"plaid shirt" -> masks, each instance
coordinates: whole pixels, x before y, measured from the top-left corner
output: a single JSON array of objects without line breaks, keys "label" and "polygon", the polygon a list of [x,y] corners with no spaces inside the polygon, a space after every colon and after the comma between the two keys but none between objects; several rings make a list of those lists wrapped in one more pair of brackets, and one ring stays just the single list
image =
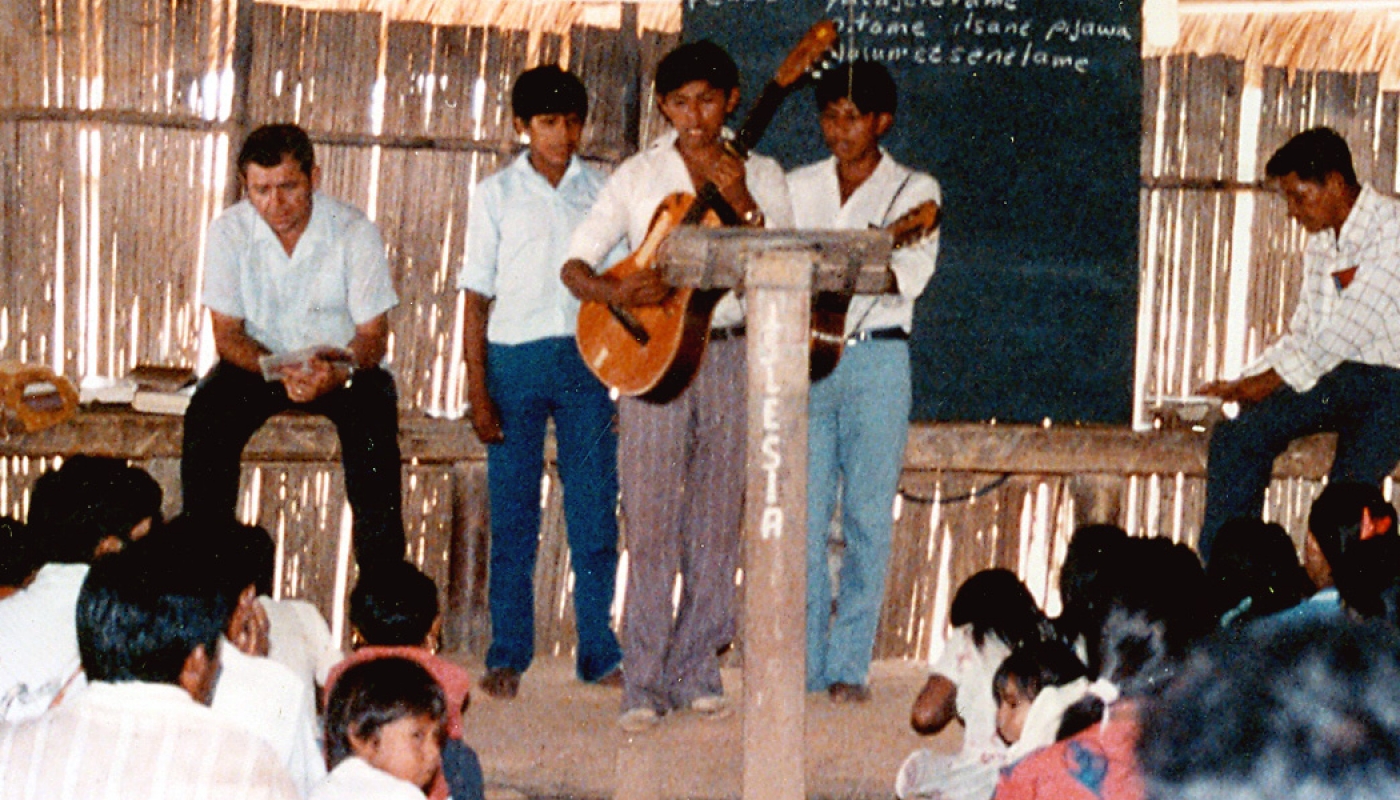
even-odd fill
[{"label": "plaid shirt", "polygon": [[[1304,284],[1288,332],[1246,369],[1245,374],[1258,374],[1272,367],[1290,387],[1300,392],[1310,390],[1320,378],[1345,361],[1400,368],[1400,199],[1384,196],[1365,186],[1338,234],[1330,229],[1309,236],[1304,256]],[[1336,275],[1356,267],[1351,282],[1344,287]]]}]

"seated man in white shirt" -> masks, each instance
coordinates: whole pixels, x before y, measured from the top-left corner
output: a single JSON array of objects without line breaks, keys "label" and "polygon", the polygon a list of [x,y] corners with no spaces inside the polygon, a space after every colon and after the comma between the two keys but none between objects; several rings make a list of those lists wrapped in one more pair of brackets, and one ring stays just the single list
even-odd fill
[{"label": "seated man in white shirt", "polygon": [[[388,352],[388,312],[398,303],[380,230],[361,210],[317,191],[321,174],[308,134],[293,124],[264,125],[248,135],[236,159],[246,199],[224,210],[208,228],[201,300],[209,311],[218,363],[201,379],[184,417],[181,469],[183,512],[233,519],[239,490],[241,454],[247,442],[270,417],[292,409],[326,417],[335,424],[340,444],[346,496],[353,513],[353,546],[361,570],[405,557],[400,456],[398,441],[398,400],[393,376],[381,366]],[[280,355],[293,363],[267,369],[272,380],[264,379],[263,358]]]},{"label": "seated man in white shirt", "polygon": [[141,542],[95,563],[83,583],[76,607],[76,626],[83,667],[92,683],[85,692],[38,719],[0,728],[0,798],[65,797],[136,797],[169,800],[197,797],[292,800],[299,795],[267,744],[221,719],[206,707],[219,671],[218,641],[231,610],[225,598],[210,589],[206,573],[188,568],[162,537]]},{"label": "seated man in white shirt", "polygon": [[39,549],[38,560],[42,565],[26,587],[0,602],[0,720],[12,722],[36,717],[50,708],[66,692],[69,696],[83,684],[73,615],[80,587],[93,560],[118,550],[160,520],[162,490],[150,475],[119,460],[79,455],[66,460],[61,468],[41,474],[31,491],[27,538]]}]

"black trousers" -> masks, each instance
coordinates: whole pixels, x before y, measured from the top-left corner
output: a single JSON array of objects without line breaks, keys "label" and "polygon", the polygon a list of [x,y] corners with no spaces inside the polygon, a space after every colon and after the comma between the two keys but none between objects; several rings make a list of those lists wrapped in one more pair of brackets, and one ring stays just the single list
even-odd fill
[{"label": "black trousers", "polygon": [[185,514],[234,517],[238,493],[242,450],[251,437],[271,416],[291,408],[327,417],[336,425],[341,447],[347,497],[353,513],[353,542],[356,559],[363,571],[366,565],[404,559],[406,546],[402,517],[402,486],[400,452],[397,439],[397,395],[392,375],[380,368],[358,370],[349,386],[331,392],[311,402],[299,404],[289,400],[282,382],[268,382],[261,376],[221,360],[199,384],[184,417],[181,480]]}]

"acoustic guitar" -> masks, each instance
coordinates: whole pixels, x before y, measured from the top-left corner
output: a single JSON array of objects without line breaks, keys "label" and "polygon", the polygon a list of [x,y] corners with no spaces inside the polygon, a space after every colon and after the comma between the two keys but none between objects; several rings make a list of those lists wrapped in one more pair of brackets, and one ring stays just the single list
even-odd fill
[{"label": "acoustic guitar", "polygon": [[[689,384],[698,369],[708,340],[711,314],[725,290],[678,287],[659,305],[625,307],[592,301],[581,303],[576,336],[578,347],[586,365],[606,385],[624,395],[664,403],[679,395]],[[697,224],[712,226],[737,224],[738,218],[709,181],[694,194],[676,193],[660,202],[640,247],[604,273],[620,280],[640,270],[656,268],[656,253],[661,243],[678,225]],[[734,140],[726,143],[736,157],[743,159],[760,138],[789,90],[837,40],[836,26],[827,19],[815,24],[786,58],[764,89]]]},{"label": "acoustic guitar", "polygon": [[[812,382],[827,376],[835,369],[844,350],[846,317],[852,292],[820,291],[813,294],[810,317],[809,375]],[[883,228],[893,235],[893,247],[897,249],[913,244],[932,234],[941,222],[942,213],[940,205],[936,201],[930,200],[915,206]]]}]

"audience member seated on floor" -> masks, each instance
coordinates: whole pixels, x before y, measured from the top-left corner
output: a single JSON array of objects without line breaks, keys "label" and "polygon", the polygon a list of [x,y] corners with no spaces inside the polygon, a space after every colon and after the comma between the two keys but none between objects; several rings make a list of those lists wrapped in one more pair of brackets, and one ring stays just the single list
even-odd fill
[{"label": "audience member seated on floor", "polygon": [[9,597],[28,585],[39,568],[35,547],[27,535],[26,527],[23,523],[8,516],[0,516],[0,600]]},{"label": "audience member seated on floor", "polygon": [[1379,617],[1400,625],[1400,536],[1396,529],[1396,513],[1394,507],[1384,499],[1379,489],[1368,484],[1338,484],[1325,488],[1314,505],[1310,521],[1317,516],[1315,542],[1326,558],[1342,605],[1351,615],[1363,618]]},{"label": "audience member seated on floor", "polygon": [[[954,628],[924,687],[912,705],[910,722],[915,731],[926,736],[940,732],[957,717],[965,725],[960,759],[999,765],[1007,749],[996,733],[996,710],[992,689],[993,676],[1001,662],[1017,647],[1046,639],[1051,630],[1049,623],[1022,582],[1008,569],[983,570],[969,577],[956,592],[950,610],[950,621]],[[916,752],[910,759],[924,759]]]},{"label": "audience member seated on floor", "polygon": [[1009,747],[1001,759],[985,754],[969,755],[937,753],[922,748],[907,758],[896,777],[895,794],[903,800],[986,800],[992,796],[1000,768],[1028,753],[1053,743],[1062,714],[1068,706],[1083,697],[1088,687],[1084,666],[1068,645],[1057,640],[1030,642],[1017,648],[998,667],[993,679],[997,735]]},{"label": "audience member seated on floor", "polygon": [[276,570],[276,546],[270,534],[262,526],[242,524],[243,534],[239,540],[247,549],[255,567],[254,584],[258,601],[267,619],[267,657],[288,667],[309,686],[324,686],[329,670],[344,658],[344,654],[332,639],[329,624],[316,606],[308,601],[295,598],[274,599],[274,578]]},{"label": "audience member seated on floor", "polygon": [[259,800],[295,800],[300,796],[274,753],[263,741],[222,719],[206,707],[220,668],[218,643],[231,610],[226,599],[212,588],[206,574],[191,569],[160,540],[137,542],[127,550],[96,561],[83,582],[76,605],[76,631],[83,667],[91,683],[87,690],[36,720],[0,727],[0,798],[145,798],[171,800],[202,797]]},{"label": "audience member seated on floor", "polygon": [[1293,608],[1282,612],[1281,616],[1290,619],[1307,616],[1338,619],[1346,614],[1340,576],[1346,574],[1342,567],[1344,555],[1354,553],[1357,543],[1379,537],[1395,538],[1395,511],[1378,488],[1366,484],[1339,481],[1328,484],[1314,501],[1308,516],[1308,532],[1304,547],[1304,566],[1310,578],[1319,589],[1313,596]]},{"label": "audience member seated on floor", "polygon": [[1224,524],[1218,532],[1213,548],[1213,556],[1207,568],[1222,626],[1245,624],[1294,607],[1318,591],[1300,563],[1294,543],[1282,526],[1256,519],[1238,518]]},{"label": "audience member seated on floor", "polygon": [[257,736],[274,750],[303,797],[326,773],[319,740],[313,687],[284,665],[267,658],[267,622],[257,601],[254,585],[257,568],[249,541],[254,534],[235,522],[214,517],[191,517],[181,514],[152,536],[182,559],[189,571],[202,575],[229,610],[219,651],[222,668],[210,704],[215,714]]},{"label": "audience member seated on floor", "polygon": [[1059,571],[1058,584],[1062,611],[1054,623],[1059,637],[1074,646],[1077,654],[1089,666],[1096,667],[1099,636],[1113,589],[1113,578],[1118,572],[1119,546],[1128,539],[1126,532],[1118,526],[1106,524],[1081,525],[1073,532]]},{"label": "audience member seated on floor", "polygon": [[1166,693],[1144,705],[1139,755],[1149,800],[1387,800],[1400,796],[1400,633],[1383,623],[1305,618],[1252,625],[1236,637],[1222,637],[1194,655]]},{"label": "audience member seated on floor", "polygon": [[425,791],[440,774],[441,743],[447,703],[439,684],[423,666],[408,659],[388,657],[358,663],[346,669],[332,689],[327,703],[326,724],[327,762],[332,771],[312,793],[309,800],[423,800]]},{"label": "audience member seated on floor", "polygon": [[31,493],[27,527],[30,540],[36,543],[39,569],[27,587],[0,602],[0,697],[0,720],[15,721],[39,716],[61,697],[81,690],[83,683],[73,617],[80,587],[94,559],[116,551],[160,521],[161,489],[147,473],[118,460],[74,455],[59,468],[38,476]]},{"label": "audience member seated on floor", "polygon": [[429,796],[435,800],[442,800],[450,795],[454,800],[479,800],[483,795],[482,771],[476,753],[465,744],[463,717],[470,702],[471,678],[464,668],[437,655],[441,618],[436,584],[410,562],[399,562],[362,576],[351,594],[348,615],[358,647],[346,660],[332,668],[327,679],[328,697],[346,671],[358,664],[386,658],[401,658],[413,661],[428,671],[442,688],[447,701],[441,772],[429,788]]},{"label": "audience member seated on floor", "polygon": [[1055,744],[1026,756],[1002,774],[994,796],[998,800],[1136,800],[1143,796],[1142,779],[1133,753],[1137,738],[1139,702],[1162,690],[1191,646],[1215,627],[1215,623],[1187,593],[1205,593],[1204,571],[1192,550],[1162,539],[1129,539],[1124,547],[1123,572],[1119,577],[1101,637],[1100,669],[1083,700],[1065,710]]}]

